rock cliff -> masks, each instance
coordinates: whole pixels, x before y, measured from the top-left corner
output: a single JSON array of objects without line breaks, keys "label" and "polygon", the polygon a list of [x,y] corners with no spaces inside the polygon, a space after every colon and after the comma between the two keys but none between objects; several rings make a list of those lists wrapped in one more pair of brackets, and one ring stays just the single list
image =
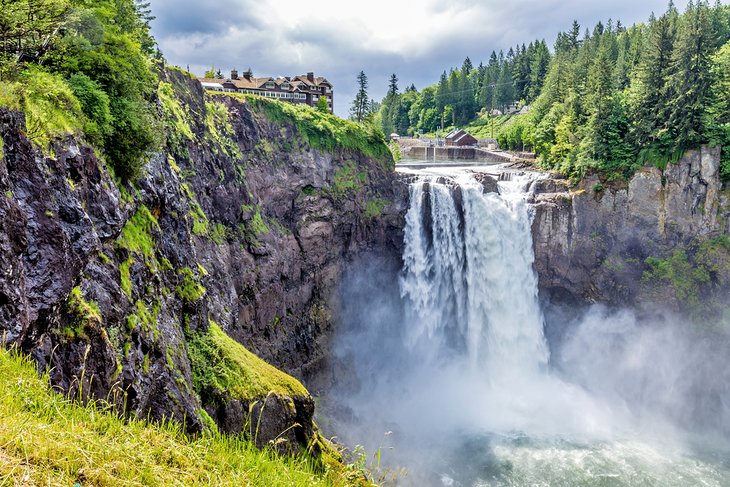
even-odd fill
[{"label": "rock cliff", "polygon": [[[323,367],[329,334],[335,320],[337,283],[347,261],[366,251],[396,259],[399,253],[404,202],[393,177],[392,160],[384,144],[369,156],[331,138],[331,131],[297,120],[246,99],[204,94],[199,84],[184,73],[172,69],[160,75],[159,108],[166,122],[165,149],[149,157],[144,178],[134,186],[117,184],[101,158],[78,138],[57,141],[49,153],[42,153],[27,139],[23,114],[0,108],[0,272],[0,335],[5,344],[15,344],[32,355],[40,369],[50,369],[53,385],[75,396],[105,399],[131,414],[184,421],[188,430],[199,431],[211,416],[223,431],[242,432],[250,413],[263,415],[257,441],[262,444],[282,434],[293,445],[311,438],[313,400],[297,380],[269,368],[249,351],[305,382]],[[251,373],[256,387],[244,387],[238,378]]]},{"label": "rock cliff", "polygon": [[[677,311],[690,311],[693,292],[702,294],[700,301],[715,298],[726,303],[729,283],[726,237],[730,231],[730,203],[728,189],[723,189],[719,175],[720,149],[705,147],[688,152],[675,164],[669,164],[663,172],[654,167],[644,167],[622,187],[605,186],[596,176],[587,177],[574,188],[566,180],[550,178],[535,183],[533,234],[536,258],[535,262],[542,294],[554,301],[571,303],[596,302],[628,306],[659,304]],[[684,286],[697,289],[678,289]]]}]

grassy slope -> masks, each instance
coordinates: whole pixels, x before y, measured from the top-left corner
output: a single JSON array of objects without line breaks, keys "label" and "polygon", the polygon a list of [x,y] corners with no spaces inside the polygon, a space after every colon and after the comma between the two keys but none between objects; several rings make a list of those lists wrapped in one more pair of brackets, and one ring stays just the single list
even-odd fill
[{"label": "grassy slope", "polygon": [[255,449],[252,444],[239,439],[213,433],[194,439],[187,439],[175,425],[151,425],[139,420],[122,420],[113,414],[102,411],[94,405],[80,406],[51,391],[46,377],[39,377],[33,365],[26,359],[4,349],[0,350],[0,485],[49,485],[70,486],[77,482],[83,485],[173,485],[186,486],[215,485],[308,486],[347,485],[348,478],[357,479],[351,470],[325,468],[327,472],[320,476],[314,473],[314,467],[301,458],[277,458],[272,453]]}]

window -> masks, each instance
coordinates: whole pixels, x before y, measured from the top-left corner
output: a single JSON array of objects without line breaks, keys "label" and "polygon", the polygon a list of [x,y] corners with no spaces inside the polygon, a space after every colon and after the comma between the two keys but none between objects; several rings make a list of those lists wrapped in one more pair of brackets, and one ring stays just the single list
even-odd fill
[{"label": "window", "polygon": [[275,83],[271,81],[270,81],[266,83],[265,87],[268,89],[273,89],[275,87]]}]

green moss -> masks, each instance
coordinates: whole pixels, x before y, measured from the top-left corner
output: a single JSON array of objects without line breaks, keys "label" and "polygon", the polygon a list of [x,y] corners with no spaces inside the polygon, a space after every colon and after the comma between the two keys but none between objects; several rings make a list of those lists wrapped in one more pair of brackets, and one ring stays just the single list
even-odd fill
[{"label": "green moss", "polygon": [[159,331],[157,323],[160,309],[160,305],[158,300],[150,310],[142,300],[135,301],[136,318],[137,316],[136,323],[140,325],[145,332],[151,332],[155,340],[159,340]]},{"label": "green moss", "polygon": [[302,188],[302,193],[307,196],[315,196],[318,192],[317,188],[314,187],[310,185],[306,186]]},{"label": "green moss", "polygon": [[202,298],[206,291],[206,289],[199,281],[190,268],[186,267],[179,270],[178,274],[182,276],[182,282],[176,288],[176,295],[187,303],[192,303],[196,302]]},{"label": "green moss", "polygon": [[150,360],[149,355],[150,354],[146,353],[143,358],[142,369],[143,373],[147,374],[149,373],[150,365]]},{"label": "green moss", "polygon": [[205,409],[201,408],[198,410],[198,414],[205,429],[210,433],[218,433],[218,428],[215,422],[210,416]]},{"label": "green moss", "polygon": [[84,299],[80,287],[76,286],[72,290],[66,302],[66,311],[69,318],[69,322],[66,327],[62,330],[67,339],[82,338],[86,337],[85,330],[90,327],[97,327],[101,324],[102,320],[101,314],[98,306],[94,301],[89,302]]},{"label": "green moss", "polygon": [[211,240],[220,245],[220,244],[224,243],[227,237],[227,228],[224,224],[217,223],[210,227],[209,236]]},{"label": "green moss", "polygon": [[120,273],[120,286],[125,295],[130,298],[132,297],[132,288],[133,286],[131,281],[130,268],[135,262],[134,258],[130,257],[122,262],[119,267]]},{"label": "green moss", "polygon": [[13,198],[13,194],[12,191],[8,190],[5,192],[5,196],[9,199],[11,199]]},{"label": "green moss", "polygon": [[123,248],[133,253],[143,256],[148,265],[153,264],[155,249],[155,240],[151,233],[160,230],[157,220],[151,213],[147,207],[142,205],[137,210],[134,216],[128,220],[123,228],[120,236],[115,245],[119,248]]},{"label": "green moss", "polygon": [[218,325],[211,321],[209,331],[196,334],[188,341],[188,353],[191,363],[195,388],[202,394],[234,399],[249,400],[266,397],[270,392],[278,395],[295,396],[308,395],[307,391],[300,382],[262,360],[224,333]]},{"label": "green moss", "polygon": [[257,204],[256,210],[253,216],[249,225],[249,229],[253,235],[256,238],[262,235],[262,234],[270,232],[270,229],[264,221],[261,215],[260,208]]},{"label": "green moss", "polygon": [[181,183],[180,186],[183,192],[188,198],[191,211],[189,215],[193,222],[192,231],[194,235],[208,235],[209,221],[196,199],[194,194],[187,183]]},{"label": "green moss", "polygon": [[171,263],[167,258],[163,257],[160,260],[160,266],[161,270],[166,271],[172,270],[173,268],[172,264]]},{"label": "green moss", "polygon": [[186,142],[194,139],[194,135],[191,128],[190,119],[185,109],[178,99],[171,84],[167,83],[161,81],[158,86],[158,96],[162,108],[163,118],[166,124],[169,128],[168,137],[168,143],[171,150],[177,154],[187,156]]},{"label": "green moss", "polygon": [[[671,286],[679,303],[684,306],[690,315],[698,321],[704,322],[716,320],[727,312],[725,293],[730,284],[730,239],[725,235],[715,238],[696,242],[687,249],[677,249],[669,256],[665,258],[649,257],[645,262],[649,268],[644,274],[643,279],[645,284],[665,283]],[[719,294],[714,292],[719,289]]]},{"label": "green moss", "polygon": [[355,193],[361,190],[367,181],[367,175],[364,171],[359,169],[357,165],[354,161],[346,161],[344,165],[337,170],[334,175],[332,185],[325,190],[333,199],[338,200]]},{"label": "green moss", "polygon": [[365,218],[369,219],[373,219],[379,217],[382,213],[384,209],[389,203],[389,201],[376,196],[377,197],[372,198],[367,201],[364,214]]},{"label": "green moss", "polygon": [[234,160],[239,160],[243,157],[240,149],[238,145],[235,141],[235,132],[231,123],[228,109],[225,104],[215,101],[205,101],[206,110],[205,123],[207,130],[207,136],[214,142],[213,146],[215,151],[220,150]]}]

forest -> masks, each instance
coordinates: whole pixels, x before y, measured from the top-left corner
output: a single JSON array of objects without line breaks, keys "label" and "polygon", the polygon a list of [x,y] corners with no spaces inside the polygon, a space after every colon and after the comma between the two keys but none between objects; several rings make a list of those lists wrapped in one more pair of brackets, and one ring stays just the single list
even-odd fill
[{"label": "forest", "polygon": [[385,133],[426,134],[456,126],[481,126],[500,111],[529,107],[527,113],[510,117],[506,124],[501,117],[496,137],[502,148],[534,151],[543,167],[579,179],[589,171],[598,171],[609,181],[625,179],[645,164],[654,164],[661,168],[678,159],[684,151],[704,144],[723,145],[722,178],[730,181],[730,6],[702,1],[690,1],[683,14],[670,2],[666,11],[659,16],[652,14],[647,22],[626,27],[619,21],[599,22],[592,30],[584,29],[575,21],[567,32],[559,32],[551,51],[543,39],[492,54],[488,62],[475,67],[467,57],[462,66],[442,73],[438,83],[418,91],[412,86],[400,94],[395,73],[391,78],[389,89],[375,117]]}]

